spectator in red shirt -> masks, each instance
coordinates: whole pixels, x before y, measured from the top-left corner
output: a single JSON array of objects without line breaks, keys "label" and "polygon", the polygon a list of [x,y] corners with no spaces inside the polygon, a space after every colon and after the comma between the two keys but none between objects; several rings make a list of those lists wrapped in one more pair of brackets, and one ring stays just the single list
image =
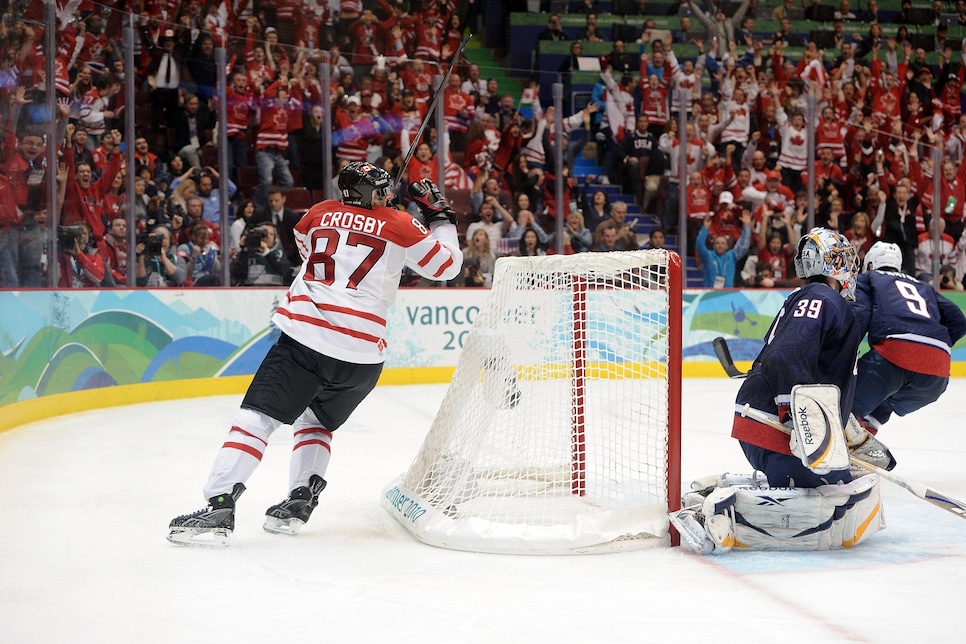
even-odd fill
[{"label": "spectator in red shirt", "polygon": [[258,169],[259,182],[254,194],[255,204],[264,205],[267,201],[267,193],[270,186],[276,184],[287,190],[293,186],[294,182],[287,159],[288,139],[288,125],[289,113],[286,106],[288,97],[287,88],[276,81],[262,93],[257,102],[260,107],[260,114],[255,149],[255,162]]},{"label": "spectator in red shirt", "polygon": [[[76,164],[69,145],[64,155],[68,172],[67,185],[62,219],[65,225],[83,222],[87,224],[94,243],[98,242],[104,237],[109,219],[104,208],[105,198],[111,185],[121,168],[122,155],[115,152],[110,154],[107,166],[100,177],[94,182],[92,168],[85,163]],[[119,143],[121,139],[120,131],[114,130],[104,135],[104,139],[111,137]],[[74,126],[68,126],[67,141],[71,141]]]},{"label": "spectator in red shirt", "polygon": [[103,258],[98,252],[95,246],[90,244],[90,232],[86,222],[78,222],[64,229],[69,232],[59,234],[58,238],[60,278],[59,283],[60,288],[89,288],[101,286],[106,274]]},{"label": "spectator in red shirt", "polygon": [[451,149],[455,151],[464,151],[466,146],[466,137],[469,124],[473,119],[476,109],[471,96],[461,90],[462,81],[460,75],[454,72],[450,75],[442,97],[445,123],[450,137]]},{"label": "spectator in red shirt", "polygon": [[379,52],[377,48],[377,33],[378,29],[377,20],[371,9],[363,8],[362,12],[358,19],[351,23],[348,28],[349,37],[352,44],[351,61],[356,77],[360,79],[362,75],[369,73]]}]

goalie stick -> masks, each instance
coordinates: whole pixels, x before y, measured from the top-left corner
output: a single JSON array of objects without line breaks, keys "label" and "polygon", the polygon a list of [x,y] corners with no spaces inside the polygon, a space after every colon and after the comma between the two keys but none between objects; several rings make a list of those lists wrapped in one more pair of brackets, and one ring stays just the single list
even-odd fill
[{"label": "goalie stick", "polygon": [[[426,113],[416,133],[413,137],[408,150],[399,169],[399,170],[394,182],[398,185],[405,171],[434,112],[444,91],[450,76],[460,57],[474,34],[468,34],[462,41],[451,59],[450,64],[434,94],[430,102]],[[442,140],[441,135],[438,140]]]},{"label": "goalie stick", "polygon": [[729,377],[733,379],[741,379],[746,377],[747,373],[741,371],[737,368],[731,355],[730,350],[727,345],[725,338],[719,336],[712,341],[713,349],[721,365]]}]

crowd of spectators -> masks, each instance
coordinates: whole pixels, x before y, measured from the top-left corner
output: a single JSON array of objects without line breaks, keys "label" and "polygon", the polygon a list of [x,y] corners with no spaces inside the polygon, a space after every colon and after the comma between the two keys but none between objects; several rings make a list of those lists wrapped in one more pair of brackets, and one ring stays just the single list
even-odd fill
[{"label": "crowd of spectators", "polygon": [[[458,12],[454,1],[218,0],[56,0],[56,51],[47,52],[43,2],[1,1],[0,130],[0,287],[36,287],[48,284],[47,213],[59,227],[57,259],[60,287],[125,285],[130,272],[145,286],[218,285],[227,260],[232,285],[285,285],[301,265],[292,231],[301,214],[285,206],[297,188],[316,202],[333,184],[324,174],[323,118],[328,110],[333,126],[331,161],[336,174],[348,162],[366,160],[397,168],[423,119],[436,76],[445,72],[464,35],[462,19],[479,20],[479,5]],[[496,80],[481,78],[479,67],[463,57],[449,78],[443,101],[448,132],[438,138],[432,129],[410,172],[436,179],[435,156],[447,136],[458,157],[448,156],[447,178],[468,188],[474,153],[465,169],[460,164],[471,126],[480,123],[488,105],[499,107]],[[122,45],[130,14],[136,31],[133,69],[127,69]],[[229,203],[229,258],[221,258],[220,207]],[[131,210],[138,235],[135,249],[114,224]],[[217,49],[226,51],[227,90],[218,96]],[[133,141],[124,140],[126,109],[136,113]],[[219,166],[218,129],[226,139],[227,166]],[[126,106],[124,86],[133,79],[136,104]],[[329,63],[332,83],[323,89],[319,66]],[[44,110],[50,91],[56,92],[57,114]],[[56,79],[46,78],[48,53],[55,59]],[[48,161],[46,144],[53,137],[58,157]],[[48,184],[56,180],[57,202],[50,204]],[[134,167],[127,167],[126,147],[134,146]],[[227,176],[227,194],[219,194],[220,175]],[[134,194],[126,195],[129,175],[134,175]],[[228,113],[223,124],[217,121],[220,107]],[[323,104],[324,89],[330,92],[331,104]]]},{"label": "crowd of spectators", "polygon": [[[808,174],[814,174],[814,224],[842,231],[855,244],[860,256],[879,238],[901,245],[906,273],[930,277],[937,252],[943,275],[955,277],[936,282],[959,289],[966,266],[966,240],[962,240],[966,183],[966,123],[962,110],[962,88],[966,70],[966,40],[946,38],[966,26],[966,2],[930,2],[927,15],[914,15],[909,1],[896,11],[881,11],[876,0],[853,6],[849,1],[783,0],[766,7],[764,0],[723,3],[686,1],[670,3],[639,2],[626,12],[643,16],[635,41],[612,38],[613,52],[600,58],[602,73],[590,92],[590,103],[598,105],[590,126],[601,166],[598,184],[616,183],[662,223],[665,231],[684,234],[704,274],[703,286],[790,286],[798,283],[790,257],[809,217]],[[584,0],[569,10],[584,14],[582,27],[564,29],[559,14],[549,13],[537,40],[571,41],[570,53],[558,70],[565,75],[577,71],[583,43],[606,40],[608,29],[598,27],[599,4],[594,0]],[[685,189],[687,228],[677,232],[682,150],[686,150]],[[606,194],[593,195],[583,211],[585,220],[596,221],[607,212]],[[679,136],[679,89],[690,90],[684,137]],[[824,21],[820,33],[795,29],[801,19]],[[640,64],[628,68],[624,55],[630,46],[641,49]],[[756,20],[778,22],[778,32],[759,31]],[[934,202],[940,217],[941,239],[934,240]],[[809,167],[808,134],[814,133],[814,167]],[[670,30],[655,29],[657,16],[670,17]],[[932,150],[941,149],[940,166],[934,168]],[[934,170],[939,174],[939,197],[934,199]],[[814,116],[809,120],[809,95],[814,96]]]},{"label": "crowd of spectators", "polygon": [[[809,19],[821,2],[745,0],[723,8],[710,2],[635,3],[636,41],[615,39],[584,107],[565,102],[563,120],[564,175],[556,177],[554,106],[541,106],[536,80],[518,89],[503,88],[463,55],[450,75],[441,100],[446,130],[414,142],[437,76],[444,72],[483,3],[442,0],[57,0],[55,116],[45,115],[47,81],[41,3],[7,0],[1,29],[0,102],[3,147],[0,156],[0,287],[42,287],[48,268],[45,228],[50,211],[61,230],[58,259],[61,287],[124,285],[131,270],[140,286],[219,285],[226,260],[232,285],[286,285],[301,265],[292,230],[300,215],[287,203],[298,188],[317,196],[333,182],[322,170],[328,153],[335,173],[346,163],[367,159],[396,174],[410,144],[417,148],[402,181],[429,178],[466,197],[464,272],[455,284],[488,285],[494,259],[502,255],[592,252],[664,246],[666,233],[685,235],[705,273],[704,286],[787,286],[796,283],[789,256],[808,217],[807,176],[814,173],[816,224],[838,229],[851,238],[862,256],[877,238],[901,244],[906,273],[930,272],[935,251],[957,286],[966,270],[962,237],[966,191],[966,125],[961,106],[965,46],[939,37],[948,32],[947,8],[966,25],[966,5],[935,2],[935,46],[914,46],[907,28],[884,37],[881,25],[902,21],[908,7],[888,15],[873,0],[853,9],[847,0],[838,3],[825,50],[793,27],[797,11]],[[536,40],[571,40],[570,53],[556,71],[567,85],[581,65],[581,43],[607,41],[609,29],[599,27],[597,0],[581,0],[570,8],[586,18],[579,30],[566,30],[553,12]],[[609,199],[605,186],[615,184],[660,225],[648,234],[628,214],[627,203]],[[120,44],[128,10],[136,17],[135,68],[128,71]],[[125,167],[124,110],[136,109],[135,168]],[[575,155],[594,146],[600,169],[586,176],[573,176]],[[220,256],[220,205],[230,203],[229,258]],[[216,91],[216,48],[226,49],[228,87],[223,98]],[[688,226],[676,231],[682,160]],[[930,237],[934,203],[939,204],[944,230],[938,243]],[[332,70],[329,105],[322,104],[321,62]],[[327,108],[333,127],[332,150],[323,149],[321,128]],[[122,86],[133,75],[137,105],[125,106]],[[217,129],[227,138],[227,167],[218,165]],[[664,32],[649,28],[656,16],[673,16],[674,28]],[[756,32],[755,20],[780,20],[778,33]],[[57,178],[57,203],[47,204],[47,171]],[[807,167],[809,129],[815,133],[815,166]],[[137,247],[127,248],[127,222],[138,227]],[[45,159],[48,136],[56,141],[58,159]],[[680,106],[677,89],[691,89],[692,103]],[[808,95],[816,97],[815,119],[808,123]],[[933,197],[933,170],[941,174],[939,199]],[[934,169],[930,149],[942,148],[941,166]],[[625,48],[643,52],[629,69]],[[134,195],[126,195],[126,173],[134,172]],[[863,32],[843,29],[848,22],[869,23]],[[220,99],[225,101],[226,123],[216,123]],[[228,176],[228,195],[218,193],[221,174]],[[678,132],[680,110],[687,112],[686,132]],[[562,239],[556,239],[557,218],[564,219]],[[399,202],[407,206],[405,185],[399,186]],[[438,177],[438,154],[446,170]]]}]

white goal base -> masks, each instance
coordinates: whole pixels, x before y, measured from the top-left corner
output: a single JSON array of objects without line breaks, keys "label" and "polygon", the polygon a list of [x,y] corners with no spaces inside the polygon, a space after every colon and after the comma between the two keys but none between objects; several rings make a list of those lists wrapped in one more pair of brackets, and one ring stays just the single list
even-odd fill
[{"label": "white goal base", "polygon": [[[621,508],[602,511],[580,497],[571,496],[552,499],[553,509],[567,511],[572,522],[565,524],[511,523],[487,520],[484,496],[442,511],[405,486],[401,477],[383,490],[382,505],[420,541],[429,545],[449,549],[498,554],[550,555],[603,553],[669,545],[667,505]],[[548,499],[540,497],[515,499],[522,512],[537,504],[547,510]],[[500,502],[500,512],[506,512],[506,501]],[[470,512],[474,515],[464,519],[465,512]],[[631,532],[627,526],[635,526]]]}]

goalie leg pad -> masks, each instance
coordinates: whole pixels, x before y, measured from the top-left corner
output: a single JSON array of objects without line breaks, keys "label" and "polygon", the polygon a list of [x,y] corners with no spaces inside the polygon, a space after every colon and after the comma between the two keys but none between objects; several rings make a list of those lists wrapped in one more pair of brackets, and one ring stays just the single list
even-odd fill
[{"label": "goalie leg pad", "polygon": [[885,526],[877,476],[869,475],[846,484],[821,486],[817,488],[738,488],[736,498],[736,548],[763,550],[793,550],[814,551],[853,547]]},{"label": "goalie leg pad", "polygon": [[827,500],[813,488],[738,488],[736,502],[736,548],[763,550],[827,550],[831,545],[830,532],[834,513],[834,503]]},{"label": "goalie leg pad", "polygon": [[835,498],[837,503],[831,534],[832,548],[850,548],[858,544],[879,530],[885,528],[886,524],[881,502],[879,479],[874,473],[857,479],[848,484],[821,486],[818,491],[829,498]]},{"label": "goalie leg pad", "polygon": [[800,459],[804,465],[817,474],[827,474],[833,471],[849,469],[849,452],[842,426],[839,405],[840,393],[838,387],[831,385],[796,385],[791,391],[791,406],[793,425],[790,440],[790,447],[793,454]]},{"label": "goalie leg pad", "polygon": [[844,484],[826,485],[815,488],[770,487],[765,479],[757,475],[726,474],[705,477],[691,484],[695,491],[684,494],[685,508],[669,515],[670,520],[682,537],[682,543],[699,554],[723,553],[735,548],[741,550],[786,550],[812,551],[854,547],[886,525],[882,510],[878,476],[870,474]]}]

